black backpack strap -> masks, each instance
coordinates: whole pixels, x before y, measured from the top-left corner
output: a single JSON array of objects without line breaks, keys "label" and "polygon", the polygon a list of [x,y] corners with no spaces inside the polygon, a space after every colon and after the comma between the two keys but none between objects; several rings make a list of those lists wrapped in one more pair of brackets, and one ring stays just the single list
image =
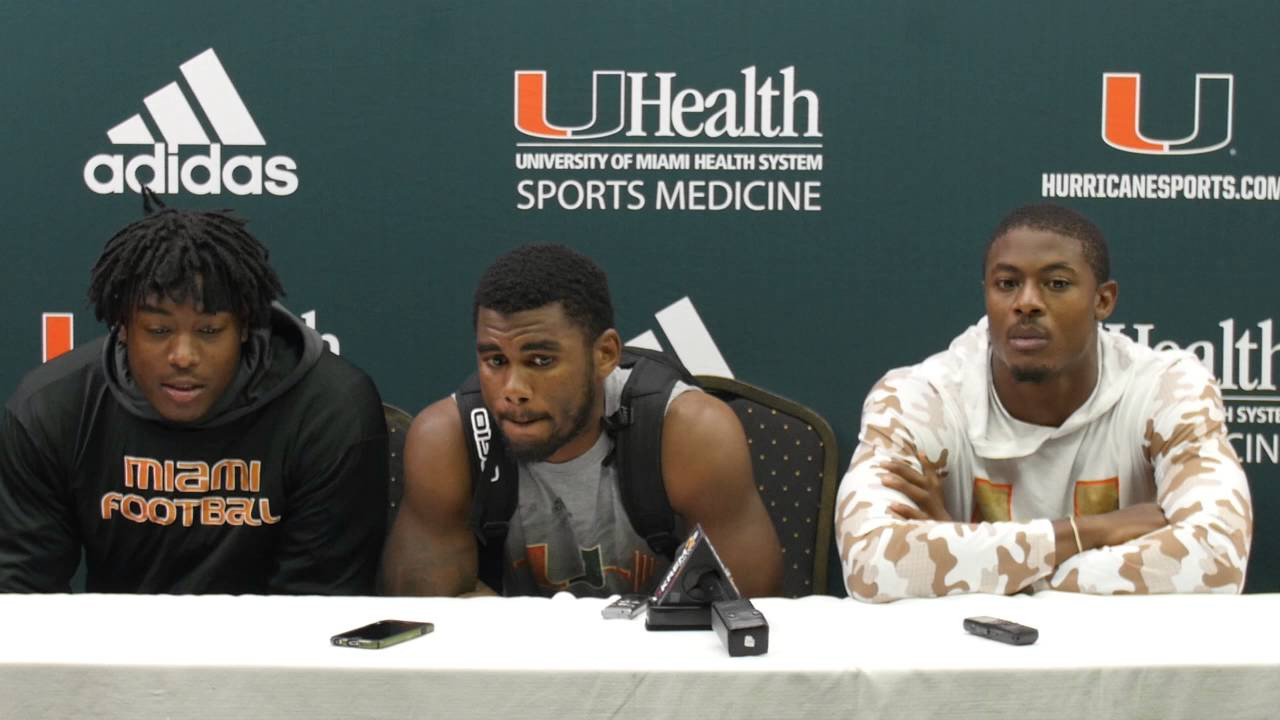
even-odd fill
[{"label": "black backpack strap", "polygon": [[470,524],[478,542],[478,578],[495,591],[502,592],[504,546],[510,520],[517,506],[518,474],[516,463],[509,457],[500,431],[483,402],[477,376],[473,373],[455,393],[471,470],[472,503],[470,517]]},{"label": "black backpack strap", "polygon": [[675,535],[675,515],[666,493],[661,466],[662,430],[668,398],[677,379],[695,386],[693,377],[676,358],[658,351],[625,347],[620,367],[632,369],[622,391],[619,409],[605,420],[605,428],[613,437],[615,445],[613,456],[616,463],[623,506],[635,530],[645,539],[656,554],[670,558],[681,540]]}]

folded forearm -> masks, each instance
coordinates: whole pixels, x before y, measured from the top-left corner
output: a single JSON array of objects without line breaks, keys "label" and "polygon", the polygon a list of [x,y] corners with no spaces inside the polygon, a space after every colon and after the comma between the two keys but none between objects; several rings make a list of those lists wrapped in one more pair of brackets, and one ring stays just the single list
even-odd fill
[{"label": "folded forearm", "polygon": [[1248,558],[1248,536],[1238,527],[1239,522],[1215,515],[1199,514],[1122,544],[1086,551],[1063,562],[1048,584],[1054,589],[1101,594],[1130,593],[1241,592]]},{"label": "folded forearm", "polygon": [[863,600],[881,602],[907,597],[931,597],[965,592],[1014,593],[1053,573],[1055,535],[1049,520],[969,524],[926,521],[906,521],[872,516],[874,506],[852,498],[838,517],[838,539],[849,594]]}]

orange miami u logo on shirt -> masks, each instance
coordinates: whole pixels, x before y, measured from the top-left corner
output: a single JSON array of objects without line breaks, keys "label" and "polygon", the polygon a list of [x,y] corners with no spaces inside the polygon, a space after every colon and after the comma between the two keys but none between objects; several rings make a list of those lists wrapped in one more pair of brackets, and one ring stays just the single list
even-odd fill
[{"label": "orange miami u logo on shirt", "polygon": [[634,592],[641,592],[646,588],[656,566],[656,560],[653,556],[638,550],[632,552],[632,568],[605,564],[600,545],[590,548],[578,548],[584,568],[583,575],[564,579],[549,578],[549,547],[546,543],[526,545],[526,556],[513,561],[513,567],[518,569],[526,564],[539,587],[554,590],[564,590],[575,584],[581,583],[597,589],[605,587],[607,573],[613,573],[630,582]]},{"label": "orange miami u logo on shirt", "polygon": [[[986,478],[975,477],[973,483],[973,503],[971,522],[996,522],[1011,521],[1012,515],[1013,485],[1006,483],[998,483]],[[1118,477],[1096,480],[1077,480],[1074,484],[1073,512],[1077,516],[1101,514],[1119,509],[1119,489]]]}]

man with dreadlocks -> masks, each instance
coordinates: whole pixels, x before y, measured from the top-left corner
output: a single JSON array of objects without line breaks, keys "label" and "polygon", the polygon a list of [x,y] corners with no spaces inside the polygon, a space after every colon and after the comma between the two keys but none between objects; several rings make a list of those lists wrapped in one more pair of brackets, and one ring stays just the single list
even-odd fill
[{"label": "man with dreadlocks", "polygon": [[112,236],[92,270],[89,300],[110,333],[29,373],[5,406],[0,423],[0,592],[66,592],[83,552],[91,592],[371,594],[385,526],[387,436],[378,393],[367,375],[325,350],[319,336],[274,301],[284,293],[264,247],[231,214],[160,209]]}]

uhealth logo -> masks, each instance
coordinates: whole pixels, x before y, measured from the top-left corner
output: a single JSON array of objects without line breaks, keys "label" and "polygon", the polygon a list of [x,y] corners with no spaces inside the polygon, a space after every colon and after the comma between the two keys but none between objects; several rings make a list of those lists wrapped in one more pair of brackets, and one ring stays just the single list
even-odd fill
[{"label": "uhealth logo", "polygon": [[1234,78],[1232,74],[1196,73],[1194,119],[1191,133],[1185,137],[1165,139],[1147,137],[1141,130],[1141,75],[1137,73],[1104,73],[1102,100],[1102,136],[1107,145],[1126,152],[1161,155],[1186,155],[1212,152],[1228,145],[1232,139]]},{"label": "uhealth logo", "polygon": [[[819,127],[819,98],[813,90],[797,90],[795,66],[780,69],[780,83],[771,76],[761,77],[754,65],[740,70],[741,86],[703,92],[693,88],[676,89],[676,72],[648,72],[592,71],[592,110],[589,122],[581,125],[560,125],[550,122],[547,104],[547,72],[543,70],[516,70],[514,81],[514,125],[523,134],[541,139],[570,140],[603,138],[623,132],[629,137],[718,138],[769,138],[822,137]],[[804,110],[803,123],[798,123],[798,110]]]},{"label": "uhealth logo", "polygon": [[[216,139],[211,139],[180,84],[174,81],[142,99],[163,142],[158,140],[142,114],[135,114],[106,132],[113,145],[150,146],[150,152],[126,158],[125,154],[98,154],[89,159],[84,168],[84,181],[89,188],[98,194],[122,194],[126,189],[140,193],[143,184],[158,194],[173,194],[183,191],[199,195],[214,195],[226,191],[236,195],[290,195],[298,189],[297,164],[291,157],[224,153],[224,146],[263,146],[267,143],[212,47],[180,65],[181,74]],[[183,158],[178,153],[183,146],[205,147],[206,151]]]}]

